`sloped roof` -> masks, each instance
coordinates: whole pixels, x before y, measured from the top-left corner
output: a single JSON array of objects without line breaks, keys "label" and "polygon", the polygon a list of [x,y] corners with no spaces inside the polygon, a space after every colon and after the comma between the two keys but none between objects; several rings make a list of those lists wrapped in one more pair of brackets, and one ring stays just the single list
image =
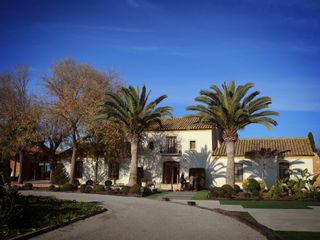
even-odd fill
[{"label": "sloped roof", "polygon": [[200,121],[198,117],[184,117],[182,118],[168,118],[163,120],[162,123],[162,127],[159,126],[155,124],[148,129],[148,131],[165,131],[184,130],[200,130],[211,129],[212,127],[211,125],[207,123],[201,122]]},{"label": "sloped roof", "polygon": [[[311,144],[308,138],[249,138],[247,139],[239,139],[235,144],[235,156],[245,156],[255,153],[253,152],[258,152],[264,151],[273,152],[279,154],[283,156],[314,156]],[[215,149],[212,155],[215,156],[226,156],[226,146],[223,142],[220,147]]]}]

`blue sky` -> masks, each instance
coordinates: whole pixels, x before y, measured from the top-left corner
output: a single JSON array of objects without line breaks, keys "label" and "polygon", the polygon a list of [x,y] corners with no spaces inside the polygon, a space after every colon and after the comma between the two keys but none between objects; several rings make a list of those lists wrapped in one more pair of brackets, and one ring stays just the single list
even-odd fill
[{"label": "blue sky", "polygon": [[273,98],[272,109],[282,113],[277,119],[280,124],[271,132],[260,126],[251,126],[240,132],[240,137],[272,137],[305,136],[312,131],[318,144],[320,139],[320,80],[320,1],[316,0],[258,0],[182,1],[121,0],[65,1],[31,0],[27,1],[9,0],[1,0],[0,5],[0,25],[1,29],[0,48],[0,71],[11,70],[17,63],[30,65],[32,76],[30,92],[42,94],[41,75],[49,72],[51,67],[56,61],[70,57],[79,62],[89,63],[101,71],[112,69],[118,71],[127,84],[140,85],[145,84],[152,89],[152,95],[168,94],[166,103],[174,107],[174,116],[182,116],[188,113],[184,108],[191,104],[201,89],[208,89],[211,84],[221,85],[224,81],[234,80],[238,83],[253,82],[256,89]]}]

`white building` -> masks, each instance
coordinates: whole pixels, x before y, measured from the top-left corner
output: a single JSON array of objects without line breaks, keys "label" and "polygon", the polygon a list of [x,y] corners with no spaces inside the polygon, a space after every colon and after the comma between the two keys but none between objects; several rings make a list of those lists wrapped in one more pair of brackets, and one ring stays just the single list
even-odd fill
[{"label": "white building", "polygon": [[[190,175],[199,176],[199,181],[207,187],[212,185],[219,186],[225,184],[226,166],[227,160],[226,155],[225,144],[218,141],[218,134],[217,130],[213,130],[209,124],[199,122],[198,118],[194,117],[178,118],[164,120],[162,128],[156,127],[147,131],[139,150],[139,157],[138,172],[139,178],[144,178],[148,181],[155,182],[158,188],[165,189],[178,189],[181,175],[182,173],[187,180]],[[235,168],[236,184],[241,185],[243,180],[249,177],[264,178],[269,188],[277,177],[286,177],[288,173],[288,169],[294,170],[307,168],[310,173],[314,173],[313,165],[315,156],[313,152],[311,144],[308,138],[259,138],[255,139],[240,139],[236,142],[235,149]],[[103,182],[108,179],[113,179],[118,183],[127,184],[129,176],[129,159],[127,163],[117,164],[110,166],[102,161],[99,164],[98,181]],[[89,179],[93,179],[95,166],[95,162],[91,159],[83,159],[78,161],[78,177],[83,182]]]}]

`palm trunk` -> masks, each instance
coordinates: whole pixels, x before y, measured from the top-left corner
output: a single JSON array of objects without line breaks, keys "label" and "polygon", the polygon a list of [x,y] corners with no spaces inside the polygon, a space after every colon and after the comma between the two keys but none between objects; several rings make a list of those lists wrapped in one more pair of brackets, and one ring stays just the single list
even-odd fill
[{"label": "palm trunk", "polygon": [[226,146],[227,158],[227,162],[226,179],[226,184],[230,185],[230,186],[234,187],[235,182],[234,171],[234,158],[235,142],[233,141],[226,141]]},{"label": "palm trunk", "polygon": [[133,138],[131,141],[131,157],[130,170],[130,174],[129,179],[128,186],[132,186],[136,184],[137,184],[137,171],[138,153],[138,142],[137,138]]},{"label": "palm trunk", "polygon": [[94,182],[97,183],[98,173],[99,161],[98,163],[99,159],[99,155],[97,155],[95,165],[95,169]]},{"label": "palm trunk", "polygon": [[23,182],[23,159],[24,161],[23,156],[23,151],[21,150],[19,150],[18,154],[19,154],[20,170],[18,180],[18,184],[22,184]]},{"label": "palm trunk", "polygon": [[72,149],[71,165],[70,168],[71,168],[70,171],[70,178],[69,183],[72,184],[74,183],[75,170],[76,160],[76,155],[77,149],[76,144],[73,144]]}]

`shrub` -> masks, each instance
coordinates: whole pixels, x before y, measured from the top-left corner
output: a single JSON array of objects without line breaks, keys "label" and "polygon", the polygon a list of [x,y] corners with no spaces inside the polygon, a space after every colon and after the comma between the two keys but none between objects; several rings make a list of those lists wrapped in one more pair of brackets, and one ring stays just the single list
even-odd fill
[{"label": "shrub", "polygon": [[65,168],[63,164],[61,163],[57,163],[55,169],[52,174],[52,183],[55,184],[62,185],[68,182],[69,178]]},{"label": "shrub", "polygon": [[98,184],[94,186],[94,192],[101,192],[105,190],[104,187],[104,185],[98,185]]},{"label": "shrub", "polygon": [[86,183],[86,185],[90,185],[93,186],[94,182],[91,180],[87,180]]},{"label": "shrub", "polygon": [[90,185],[85,185],[84,193],[89,193],[93,192],[93,187]]},{"label": "shrub", "polygon": [[33,188],[33,184],[31,183],[27,183],[23,185],[22,189],[25,190],[32,190]]},{"label": "shrub", "polygon": [[105,182],[105,186],[109,187],[112,186],[112,181],[110,180],[106,180]]},{"label": "shrub", "polygon": [[84,193],[87,185],[83,184],[81,184],[80,187],[80,192],[83,193]]},{"label": "shrub", "polygon": [[264,180],[263,179],[259,179],[258,182],[260,187],[260,191],[263,192],[266,188],[266,184]]},{"label": "shrub", "polygon": [[258,191],[259,193],[260,189],[260,186],[258,181],[252,178],[247,178],[249,179],[244,180],[243,185],[243,189],[247,192],[248,192],[252,193]]},{"label": "shrub", "polygon": [[127,195],[129,192],[130,191],[130,187],[128,186],[123,186],[121,189],[121,193]]},{"label": "shrub", "polygon": [[237,194],[238,193],[242,191],[239,185],[235,184],[234,186],[234,190]]},{"label": "shrub", "polygon": [[225,196],[226,192],[222,187],[213,187],[211,191],[211,193],[212,197],[217,198],[223,198]]},{"label": "shrub", "polygon": [[62,191],[72,191],[74,188],[73,184],[67,183],[62,186]]},{"label": "shrub", "polygon": [[233,187],[227,184],[225,184],[220,188],[224,189],[225,192],[229,194],[227,195],[231,195],[235,193],[234,189],[232,188]]},{"label": "shrub", "polygon": [[51,184],[48,188],[49,191],[54,191],[55,190],[55,186]]},{"label": "shrub", "polygon": [[136,184],[132,186],[131,185],[129,192],[130,193],[134,193],[139,194],[141,192],[141,188],[140,185]]}]

